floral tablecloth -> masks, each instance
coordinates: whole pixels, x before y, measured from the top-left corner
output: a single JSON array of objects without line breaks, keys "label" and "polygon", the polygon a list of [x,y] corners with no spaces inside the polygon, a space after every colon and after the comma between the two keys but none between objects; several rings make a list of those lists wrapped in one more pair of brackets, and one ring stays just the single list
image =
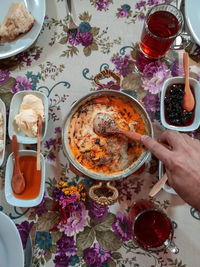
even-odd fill
[{"label": "floral tablecloth", "polygon": [[[131,203],[135,200],[148,197],[148,192],[158,179],[158,161],[153,156],[148,163],[142,173],[135,174],[125,179],[111,182],[118,189],[119,199],[114,205],[102,207],[88,199],[87,189],[95,182],[87,177],[82,177],[72,172],[62,147],[61,130],[65,117],[73,102],[91,91],[100,90],[94,82],[94,76],[103,70],[109,68],[121,75],[121,87],[114,90],[121,90],[131,95],[143,103],[152,120],[156,138],[163,130],[160,121],[160,108],[159,95],[162,85],[166,78],[183,74],[182,55],[184,50],[176,51],[170,51],[165,59],[153,62],[149,62],[138,56],[138,43],[146,12],[154,5],[171,1],[159,0],[73,0],[73,12],[76,22],[79,26],[76,39],[67,34],[68,24],[65,0],[47,0],[46,5],[46,14],[42,30],[36,42],[27,50],[11,58],[0,60],[0,97],[5,102],[8,114],[10,101],[13,95],[20,90],[33,90],[40,91],[46,94],[49,100],[49,118],[47,135],[41,146],[46,162],[46,188],[44,197],[40,205],[32,208],[22,208],[9,206],[5,200],[4,191],[5,166],[0,169],[1,181],[0,210],[8,215],[17,224],[25,249],[27,237],[31,237],[33,250],[32,261],[32,266],[108,266],[161,267],[165,266],[182,267],[199,267],[200,251],[200,214],[177,196],[169,194],[162,190],[154,199],[173,220],[175,227],[175,242],[179,249],[179,253],[174,255],[167,251],[155,254],[143,251],[132,241],[131,228],[128,222],[128,213]],[[186,48],[190,55],[190,75],[200,81],[200,48],[192,43]],[[10,141],[7,137],[7,144],[6,157],[10,152]],[[200,138],[198,130],[189,134],[196,138]],[[35,145],[23,147],[37,149]],[[65,210],[65,214],[61,213],[60,206]],[[112,81],[105,81],[108,87]]]}]

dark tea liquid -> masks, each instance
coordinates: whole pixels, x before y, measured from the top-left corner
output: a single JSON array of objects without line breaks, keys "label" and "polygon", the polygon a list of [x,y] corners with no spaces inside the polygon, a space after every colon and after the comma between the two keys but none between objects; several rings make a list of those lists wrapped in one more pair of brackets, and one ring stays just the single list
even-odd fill
[{"label": "dark tea liquid", "polygon": [[[149,30],[152,34],[150,34],[146,31],[145,26],[144,26],[141,38],[140,45],[141,48],[146,55],[151,58],[158,58],[162,56],[166,53],[173,42],[175,38],[170,39],[166,39],[172,36],[176,35],[179,29],[179,23],[177,19],[174,15],[167,11],[156,11],[156,12],[150,15],[147,21],[148,28]],[[167,38],[165,39],[159,40],[161,39],[159,38]],[[153,33],[154,36],[152,36]]]},{"label": "dark tea liquid", "polygon": [[147,247],[148,248],[153,248],[161,246],[167,239],[171,239],[172,237],[172,233],[173,231],[171,223],[169,219],[163,213],[156,210],[147,210],[139,215],[139,216],[136,220],[134,226],[134,235],[139,246],[143,247],[143,248]]}]

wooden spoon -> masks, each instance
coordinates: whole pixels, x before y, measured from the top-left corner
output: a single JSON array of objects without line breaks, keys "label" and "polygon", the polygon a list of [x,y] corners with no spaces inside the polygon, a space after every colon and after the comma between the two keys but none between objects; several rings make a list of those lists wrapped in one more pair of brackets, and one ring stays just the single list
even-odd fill
[{"label": "wooden spoon", "polygon": [[41,135],[42,123],[42,119],[40,114],[38,117],[38,134],[37,149],[37,170],[40,170],[41,169],[40,156],[40,143]]},{"label": "wooden spoon", "polygon": [[149,196],[153,197],[154,196],[161,190],[162,186],[166,183],[168,178],[166,172],[159,181],[154,185],[149,193]]},{"label": "wooden spoon", "polygon": [[12,148],[15,160],[14,164],[14,168],[13,175],[11,182],[12,190],[17,194],[21,194],[25,189],[25,180],[23,174],[21,172],[19,163],[18,148],[18,144],[16,135],[13,135],[12,140]]},{"label": "wooden spoon", "polygon": [[94,131],[97,135],[104,136],[115,134],[122,134],[129,138],[130,139],[136,141],[141,142],[141,134],[131,131],[123,129],[118,126],[113,118],[113,117],[108,114],[104,113],[98,113],[95,118],[93,122],[93,127]]},{"label": "wooden spoon", "polygon": [[195,105],[195,102],[193,94],[190,87],[189,80],[189,57],[187,52],[184,52],[184,64],[185,80],[185,91],[183,104],[183,108],[187,111],[189,112],[192,111]]}]

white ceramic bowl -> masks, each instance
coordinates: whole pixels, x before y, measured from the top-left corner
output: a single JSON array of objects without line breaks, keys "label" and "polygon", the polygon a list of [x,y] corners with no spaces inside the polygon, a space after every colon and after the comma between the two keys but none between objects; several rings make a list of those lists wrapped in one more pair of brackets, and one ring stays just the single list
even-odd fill
[{"label": "white ceramic bowl", "polygon": [[4,137],[3,135],[4,146],[3,150],[0,154],[0,168],[3,165],[5,156],[6,139],[6,108],[4,103],[0,98],[0,111],[2,112],[3,116],[4,123],[3,126],[3,133]]},{"label": "white ceramic bowl", "polygon": [[[13,191],[11,186],[11,182],[13,174],[14,161],[14,157],[13,153],[11,153],[8,158],[6,166],[5,183],[5,197],[7,202],[11,205],[19,207],[30,207],[37,206],[42,200],[44,194],[45,184],[45,161],[44,157],[41,153],[40,155],[41,165],[41,182],[39,195],[36,198],[28,200],[19,199],[14,196]],[[37,156],[37,152],[32,150],[19,150],[19,157],[22,156]]]},{"label": "white ceramic bowl", "polygon": [[[167,183],[165,183],[162,187],[165,191],[171,194],[177,194],[174,190],[174,189],[167,185]],[[159,163],[159,179],[161,179],[164,174],[163,165],[163,164],[160,160]]]},{"label": "white ceramic bowl", "polygon": [[166,90],[170,85],[177,84],[184,84],[185,82],[185,78],[183,77],[178,77],[180,76],[176,77],[168,78],[164,83],[161,92],[161,98],[160,102],[161,102],[160,110],[161,122],[165,128],[173,130],[181,131],[185,132],[189,131],[193,131],[197,129],[200,125],[200,115],[199,117],[200,111],[200,86],[199,82],[195,79],[191,78],[189,78],[190,85],[192,86],[194,90],[195,102],[194,119],[192,124],[187,126],[175,126],[167,123],[166,119],[165,121],[164,101]]},{"label": "white ceramic bowl", "polygon": [[8,131],[10,139],[12,140],[12,136],[15,135],[17,136],[18,143],[29,144],[36,144],[37,142],[37,137],[35,138],[31,138],[25,135],[25,133],[21,131],[22,132],[18,132],[16,128],[13,123],[14,121],[15,116],[19,113],[20,107],[23,100],[23,97],[28,94],[32,94],[38,97],[43,101],[45,116],[45,121],[42,125],[41,141],[43,141],[45,137],[47,131],[48,117],[48,99],[45,94],[42,93],[38,91],[33,91],[29,90],[27,91],[21,91],[14,94],[10,105],[9,122],[8,127]]},{"label": "white ceramic bowl", "polygon": [[22,243],[18,230],[15,224],[7,215],[2,212],[0,212],[0,262],[0,266],[5,267],[24,267],[24,255]]}]

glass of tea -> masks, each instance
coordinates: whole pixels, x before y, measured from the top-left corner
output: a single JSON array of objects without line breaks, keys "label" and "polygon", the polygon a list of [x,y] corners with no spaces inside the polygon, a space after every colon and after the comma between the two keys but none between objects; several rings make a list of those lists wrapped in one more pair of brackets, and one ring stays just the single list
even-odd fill
[{"label": "glass of tea", "polygon": [[150,9],[146,16],[140,41],[139,45],[141,50],[145,56],[151,59],[157,59],[165,55],[168,50],[177,36],[181,33],[183,26],[184,21],[183,16],[180,10],[179,10],[174,6],[167,4],[159,4]]},{"label": "glass of tea", "polygon": [[136,243],[141,248],[148,251],[157,252],[168,248],[171,252],[175,254],[179,252],[179,249],[175,245],[173,241],[174,229],[173,224],[169,217],[150,200],[141,200],[134,203],[131,207],[129,215],[129,218],[132,224],[133,234],[133,238]]}]

